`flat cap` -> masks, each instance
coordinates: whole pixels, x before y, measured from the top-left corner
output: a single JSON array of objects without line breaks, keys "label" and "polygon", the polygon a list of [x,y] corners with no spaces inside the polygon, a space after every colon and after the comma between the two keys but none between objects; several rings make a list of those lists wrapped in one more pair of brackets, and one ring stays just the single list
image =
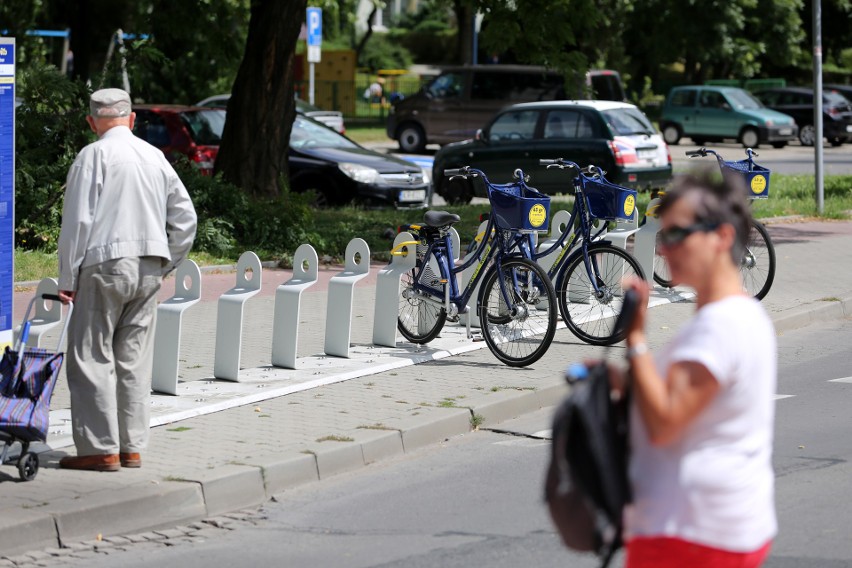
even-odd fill
[{"label": "flat cap", "polygon": [[95,118],[109,118],[130,116],[131,112],[131,102],[129,94],[125,90],[114,88],[109,88],[96,91],[91,95],[90,104],[90,114]]}]

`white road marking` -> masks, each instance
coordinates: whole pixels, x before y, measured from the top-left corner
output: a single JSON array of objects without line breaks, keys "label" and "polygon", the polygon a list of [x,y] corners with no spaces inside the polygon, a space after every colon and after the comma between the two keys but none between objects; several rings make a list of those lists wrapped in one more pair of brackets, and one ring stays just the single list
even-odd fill
[{"label": "white road marking", "polygon": [[829,382],[852,383],[852,377],[848,377],[844,378],[840,378],[827,381]]},{"label": "white road marking", "polygon": [[777,394],[773,396],[774,400],[778,400],[787,398],[791,398],[795,396],[796,395],[789,395]]}]

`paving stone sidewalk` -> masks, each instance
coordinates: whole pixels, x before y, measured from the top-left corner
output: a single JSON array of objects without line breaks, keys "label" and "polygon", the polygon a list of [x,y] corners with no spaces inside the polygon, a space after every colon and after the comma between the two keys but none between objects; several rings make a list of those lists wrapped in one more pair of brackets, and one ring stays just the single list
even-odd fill
[{"label": "paving stone sidewalk", "polygon": [[[546,356],[530,368],[514,369],[503,366],[484,348],[421,364],[403,367],[154,427],[142,469],[107,473],[59,471],[57,461],[74,448],[54,449],[41,455],[42,468],[33,482],[19,482],[14,464],[0,467],[0,557],[20,558],[23,553],[73,545],[102,538],[172,528],[260,504],[283,490],[434,444],[454,435],[471,433],[527,412],[556,404],[567,391],[560,375],[569,362],[601,357],[620,358],[623,347],[601,348],[584,345],[562,328]],[[780,333],[823,319],[849,317],[852,313],[852,222],[795,222],[769,225],[777,249],[778,269],[774,285],[764,302]],[[206,274],[203,285],[211,294],[185,315],[181,381],[211,383],[216,296],[233,285],[233,274]],[[263,292],[247,304],[242,366],[248,373],[269,368],[271,323],[274,288],[289,278],[289,274],[265,269]],[[325,319],[323,290],[306,293],[298,356],[321,354]],[[653,346],[666,342],[695,308],[691,301],[658,306],[649,312],[649,335]],[[370,344],[375,284],[368,281],[356,287],[352,340],[357,347]],[[62,377],[52,408],[67,406],[67,388]],[[32,291],[16,293],[17,306]],[[168,282],[163,296],[171,296]]]}]

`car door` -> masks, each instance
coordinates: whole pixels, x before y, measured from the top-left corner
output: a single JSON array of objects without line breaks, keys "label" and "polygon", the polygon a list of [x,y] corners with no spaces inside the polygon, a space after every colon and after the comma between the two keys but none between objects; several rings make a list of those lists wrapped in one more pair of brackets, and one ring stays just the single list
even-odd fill
[{"label": "car door", "polygon": [[465,139],[464,133],[469,129],[467,125],[466,110],[464,103],[468,95],[466,91],[469,74],[459,71],[444,73],[434,80],[425,90],[427,98],[424,109],[420,114],[427,133],[427,139],[441,144]]},{"label": "car door", "polygon": [[698,135],[728,137],[737,137],[739,126],[734,119],[734,114],[731,106],[721,91],[715,90],[701,89],[698,98],[698,104],[695,117],[695,133]]},{"label": "car door", "polygon": [[612,158],[599,121],[595,119],[596,113],[586,109],[577,108],[573,109],[550,109],[542,119],[540,135],[536,140],[530,156],[535,168],[528,171],[531,175],[530,185],[548,194],[569,193],[573,191],[572,181],[573,175],[566,170],[550,169],[539,165],[539,160],[561,158],[575,162],[581,166],[595,165],[605,170],[610,169]]},{"label": "car door", "polygon": [[534,138],[541,111],[533,109],[514,109],[498,114],[492,122],[483,132],[483,144],[475,146],[469,153],[469,164],[484,171],[489,180],[495,183],[507,183],[513,181],[512,174],[517,167],[528,173],[538,167],[537,160],[534,156]]}]

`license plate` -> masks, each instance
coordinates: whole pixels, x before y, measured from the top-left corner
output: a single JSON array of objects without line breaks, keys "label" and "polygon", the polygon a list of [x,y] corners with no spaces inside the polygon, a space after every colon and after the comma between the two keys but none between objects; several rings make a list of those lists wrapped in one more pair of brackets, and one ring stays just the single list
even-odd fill
[{"label": "license plate", "polygon": [[637,157],[640,159],[653,160],[656,156],[656,149],[637,149]]},{"label": "license plate", "polygon": [[426,197],[426,189],[420,189],[418,190],[404,190],[400,191],[399,198],[399,202],[423,201]]},{"label": "license plate", "polygon": [[784,136],[791,135],[792,135],[792,130],[791,128],[787,128],[785,129],[781,129],[779,130],[779,134]]}]

